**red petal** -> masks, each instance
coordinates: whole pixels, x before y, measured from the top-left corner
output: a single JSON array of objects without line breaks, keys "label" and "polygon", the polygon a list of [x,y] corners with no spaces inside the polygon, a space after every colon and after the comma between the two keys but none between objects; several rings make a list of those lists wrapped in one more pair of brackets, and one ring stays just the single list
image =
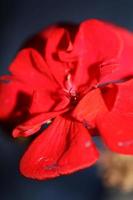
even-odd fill
[{"label": "red petal", "polygon": [[[119,36],[114,27],[111,26],[107,23],[97,20],[89,20],[82,23],[81,22],[79,33],[80,39],[79,41],[86,47],[82,53],[81,55],[83,55],[83,53],[87,53],[86,49],[87,50],[92,50],[92,52],[90,52],[93,57],[90,59],[92,59],[96,58],[96,62],[115,59],[116,58],[118,58],[121,52],[123,47],[122,42]],[[77,39],[77,41],[79,44],[78,40],[78,36]],[[82,38],[81,36],[82,34]]]},{"label": "red petal", "polygon": [[105,143],[111,150],[119,153],[128,154],[133,154],[133,116],[128,114],[122,114],[118,112],[110,112],[112,113],[108,113],[104,116],[99,117],[98,119],[98,123],[97,123],[100,134],[102,137]]},{"label": "red petal", "polygon": [[39,113],[32,116],[32,115],[27,119],[25,120],[26,122],[19,124],[21,125],[16,126],[16,127],[13,131],[13,137],[27,137],[37,132],[41,127],[43,125],[50,122],[52,119],[67,111],[67,107],[66,109],[63,109],[57,112],[40,113],[39,115]]},{"label": "red petal", "polygon": [[83,126],[81,123],[74,122],[71,126],[71,130],[70,128],[71,134],[70,143],[67,148],[66,151],[59,161],[60,171],[61,174],[66,174],[71,173],[78,170],[88,167],[95,163],[99,156],[99,154],[95,146],[92,141],[88,131]]},{"label": "red petal", "polygon": [[133,33],[121,28],[118,29],[118,30],[120,34],[122,39],[123,39],[124,46],[120,59],[120,65],[119,72],[117,69],[117,73],[122,76],[124,74],[125,76],[130,75],[130,76],[132,75],[133,77],[133,58],[132,60],[133,56]]},{"label": "red petal", "polygon": [[133,102],[132,95],[131,95],[133,91],[133,79],[131,80],[130,80],[120,84],[117,84],[118,91],[117,92],[117,97],[114,104],[113,109],[113,111],[117,111],[121,113],[126,113],[126,114],[130,113],[129,114],[133,112]]},{"label": "red petal", "polygon": [[67,62],[73,66],[74,66],[76,62],[76,66],[72,68],[74,68],[74,82],[77,87],[83,85],[87,83],[93,82],[94,85],[98,81],[105,81],[108,76],[108,80],[110,75],[111,75],[111,79],[109,80],[113,79],[113,74],[114,70],[118,70],[120,65],[119,64],[119,59],[123,49],[123,38],[121,38],[119,32],[116,27],[104,22],[97,20],[87,20],[79,25],[79,31],[78,31],[73,44],[73,48],[71,48],[71,51],[66,51],[58,53],[61,60],[62,61]]},{"label": "red petal", "polygon": [[59,170],[58,163],[57,163],[60,157],[64,152],[66,148],[66,138],[69,131],[70,123],[69,121],[59,117],[54,120],[54,121],[44,132],[35,139],[26,152],[23,157],[20,164],[20,170],[23,175],[27,177],[38,179],[44,179],[59,176]]},{"label": "red petal", "polygon": [[[113,30],[115,30],[115,31],[121,40],[121,43],[123,47],[121,50],[120,56],[119,57],[116,61],[116,65],[114,61],[112,63],[108,63],[102,66],[102,72],[104,72],[104,76],[101,77],[101,82],[105,82],[110,80],[111,81],[115,80],[119,80],[125,77],[129,76],[133,76],[133,66],[132,68],[133,62],[132,56],[133,48],[133,34],[125,29],[123,29],[123,28],[111,25]],[[106,71],[106,70],[108,70],[107,74]]]},{"label": "red petal", "polygon": [[1,104],[0,109],[0,119],[4,120],[5,119],[11,118],[11,120],[16,116],[17,118],[19,114],[30,106],[31,101],[32,91],[29,86],[27,86],[24,84],[16,80],[11,76],[3,76],[5,77],[1,77],[0,84],[0,100]]},{"label": "red petal", "polygon": [[56,88],[53,88],[53,91],[51,91],[45,90],[45,86],[44,85],[44,89],[38,89],[38,90],[34,92],[32,104],[30,108],[30,113],[50,112],[57,112],[67,107],[69,103],[69,99],[63,94],[61,94],[61,90],[56,90]]},{"label": "red petal", "polygon": [[88,122],[88,125],[93,127],[95,124],[95,120],[97,115],[101,113],[105,113],[107,111],[107,107],[106,106],[103,98],[99,89],[94,89],[86,94],[80,101],[76,107],[72,115],[78,120],[83,122],[86,121]]},{"label": "red petal", "polygon": [[59,83],[61,86],[65,86],[63,84],[68,70],[69,68],[67,64],[61,61],[58,57],[58,51],[62,49],[65,49],[67,51],[68,48],[69,50],[70,43],[71,43],[69,35],[67,30],[63,28],[58,28],[60,27],[56,28],[55,28],[51,34],[50,34],[48,39],[47,42],[45,52],[46,53],[45,55],[46,61],[48,64],[52,73],[55,78]]},{"label": "red petal", "polygon": [[18,79],[26,83],[27,83],[27,85],[31,86],[31,88],[35,90],[35,89],[42,88],[45,86],[45,88],[51,89],[52,88],[57,88],[57,85],[54,80],[47,65],[44,61],[40,54],[35,50],[31,48],[27,49],[25,49],[20,51],[17,55],[17,56],[12,63],[10,67],[10,70],[13,75]]},{"label": "red petal", "polygon": [[84,84],[90,79],[92,79],[92,72],[95,67],[95,79],[97,78],[96,75],[97,70],[100,70],[100,65],[106,63],[108,69],[108,65],[110,65],[111,69],[107,70],[104,68],[106,71],[106,75],[110,74],[111,70],[115,67],[116,68],[118,67],[115,65],[112,69],[110,62],[114,64],[116,64],[116,62],[119,57],[123,47],[122,41],[120,37],[116,31],[114,27],[108,25],[108,24],[101,21],[95,20],[89,20],[82,23],[81,24],[79,28],[79,31],[75,39],[75,41],[73,47],[73,54],[78,56],[78,67],[74,78],[76,85],[81,85],[81,80],[83,85]]},{"label": "red petal", "polygon": [[[98,156],[98,154],[94,147],[90,142],[90,137],[87,131],[81,128],[79,129],[80,125],[77,124],[78,128],[71,129],[75,132],[70,132],[71,122],[58,116],[54,121],[52,125],[50,126],[39,136],[33,142],[23,157],[20,164],[20,168],[21,172],[24,176],[36,179],[44,179],[51,178],[61,175],[59,174],[64,174],[69,173],[88,166],[95,162]],[[75,155],[80,154],[80,158],[75,159]],[[78,132],[80,130],[85,132]],[[66,163],[67,157],[68,159]],[[73,157],[73,162],[72,160]]]},{"label": "red petal", "polygon": [[10,70],[15,77],[25,83],[26,83],[28,87],[31,87],[32,91],[34,91],[33,99],[32,104],[30,109],[30,113],[55,111],[59,110],[66,106],[68,103],[67,99],[62,97],[63,96],[60,92],[62,89],[56,82],[51,73],[50,70],[39,53],[33,49],[26,49],[21,51],[13,62],[10,67]]},{"label": "red petal", "polygon": [[133,128],[132,124],[133,120],[133,102],[131,92],[132,94],[133,88],[133,80],[131,80],[124,83],[118,84],[117,87],[118,89],[116,99],[114,104],[112,110],[104,115],[98,116],[97,121],[97,125],[100,132],[100,134],[107,145],[114,151],[127,154],[132,154],[133,152],[133,141],[132,143],[133,135]]}]

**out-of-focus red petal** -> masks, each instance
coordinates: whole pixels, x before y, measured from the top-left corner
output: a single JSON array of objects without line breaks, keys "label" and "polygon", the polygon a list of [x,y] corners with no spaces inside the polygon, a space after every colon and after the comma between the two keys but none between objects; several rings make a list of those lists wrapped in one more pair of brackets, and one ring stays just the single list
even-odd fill
[{"label": "out-of-focus red petal", "polygon": [[122,76],[122,72],[125,75],[130,75],[130,76],[132,75],[133,77],[133,58],[132,60],[133,56],[133,33],[126,30],[118,27],[118,30],[123,41],[124,45],[124,46],[120,59],[120,68],[118,73]]},{"label": "out-of-focus red petal", "polygon": [[97,125],[101,135],[105,143],[111,150],[119,153],[128,154],[133,154],[133,125],[132,127],[133,122],[133,118],[132,113],[130,114],[122,114],[118,112],[111,112],[109,113],[108,113],[104,116],[99,117]]},{"label": "out-of-focus red petal", "polygon": [[95,163],[99,156],[99,154],[95,146],[92,141],[89,133],[87,129],[83,127],[83,124],[77,122],[73,122],[70,129],[71,133],[70,142],[67,147],[66,151],[59,161],[60,170],[60,174],[66,174],[71,173],[78,170],[88,167]]},{"label": "out-of-focus red petal", "polygon": [[107,112],[108,109],[107,108],[103,98],[100,90],[98,89],[94,89],[86,94],[80,101],[74,110],[73,114],[72,115],[78,120],[83,122],[86,121],[90,127],[90,128],[94,126],[95,126],[95,119],[98,114]]},{"label": "out-of-focus red petal", "polygon": [[133,125],[132,127],[133,119],[133,103],[132,94],[131,96],[133,89],[133,80],[131,80],[124,83],[118,84],[117,85],[117,95],[112,110],[104,115],[101,114],[97,119],[97,126],[99,130],[100,134],[107,145],[113,150],[117,152],[128,154],[132,154],[133,152]]},{"label": "out-of-focus red petal", "polygon": [[[56,177],[62,174],[66,174],[83,168],[89,166],[97,160],[98,154],[94,146],[90,141],[90,137],[87,131],[82,129],[78,123],[71,130],[71,121],[65,119],[58,116],[54,121],[52,125],[51,125],[40,135],[35,139],[22,158],[20,164],[20,171],[24,176],[32,178],[41,180]],[[76,156],[78,153],[79,157]],[[70,131],[74,131],[73,133]]]},{"label": "out-of-focus red petal", "polygon": [[132,97],[133,89],[133,79],[130,80],[125,82],[124,82],[120,84],[117,84],[118,92],[117,90],[117,94],[116,98],[117,97],[114,104],[113,109],[114,112],[117,111],[121,113],[126,113],[126,114],[130,113],[129,114],[133,112],[133,95]]},{"label": "out-of-focus red petal", "polygon": [[[122,42],[122,45],[123,47],[119,57],[116,61],[116,64],[112,62],[106,64],[106,63],[101,66],[102,73],[104,73],[100,81],[103,82],[117,80],[130,76],[130,77],[133,76],[133,69],[132,64],[133,66],[133,58],[132,60],[133,53],[132,55],[133,49],[133,34],[130,32],[120,27],[109,24],[109,26],[111,26],[119,36]],[[107,69],[109,73],[106,73],[106,71]]]},{"label": "out-of-focus red petal", "polygon": [[0,119],[2,120],[10,118],[12,119],[14,116],[18,117],[19,113],[20,115],[22,110],[23,111],[29,107],[31,102],[32,92],[31,88],[27,85],[23,84],[22,82],[18,81],[11,76],[2,76],[0,80],[0,100],[1,104],[0,109]]}]

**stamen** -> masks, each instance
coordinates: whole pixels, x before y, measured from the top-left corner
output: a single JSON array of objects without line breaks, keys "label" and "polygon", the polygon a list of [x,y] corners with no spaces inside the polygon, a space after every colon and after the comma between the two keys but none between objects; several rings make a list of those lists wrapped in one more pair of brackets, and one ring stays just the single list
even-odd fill
[{"label": "stamen", "polygon": [[71,72],[69,72],[66,77],[65,87],[64,91],[65,91],[67,96],[70,100],[70,104],[73,106],[75,106],[78,102],[79,98],[79,94],[78,94],[74,85],[72,81],[72,77],[70,73]]},{"label": "stamen", "polygon": [[69,73],[66,78],[67,79],[66,84],[67,89],[70,91],[72,89],[72,85],[71,74]]},{"label": "stamen", "polygon": [[72,77],[70,73],[68,73],[66,77],[66,80],[65,85],[66,89],[63,90],[65,91],[71,96],[76,96],[76,90],[74,84],[72,82]]}]

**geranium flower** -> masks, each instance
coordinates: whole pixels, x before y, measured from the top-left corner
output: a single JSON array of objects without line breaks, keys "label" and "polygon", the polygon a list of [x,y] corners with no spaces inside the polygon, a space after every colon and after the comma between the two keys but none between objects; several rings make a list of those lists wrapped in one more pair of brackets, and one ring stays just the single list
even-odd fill
[{"label": "geranium flower", "polygon": [[13,137],[26,137],[39,132],[44,124],[50,124],[47,129],[43,130],[31,144],[22,158],[20,164],[20,171],[24,176],[37,179],[43,179],[52,178],[63,174],[67,174],[89,166],[97,161],[99,154],[91,138],[94,134],[99,134],[111,150],[118,152],[128,154],[133,154],[133,131],[132,120],[133,106],[131,94],[133,87],[133,81],[132,77],[133,69],[132,65],[133,61],[132,55],[133,45],[133,35],[122,29],[98,20],[90,20],[82,23],[78,26],[55,26],[47,28],[29,42],[26,47],[19,52],[9,68],[11,75],[1,77],[0,88],[0,101],[2,105],[0,108],[0,115],[1,121],[9,121],[15,125],[13,132]]}]

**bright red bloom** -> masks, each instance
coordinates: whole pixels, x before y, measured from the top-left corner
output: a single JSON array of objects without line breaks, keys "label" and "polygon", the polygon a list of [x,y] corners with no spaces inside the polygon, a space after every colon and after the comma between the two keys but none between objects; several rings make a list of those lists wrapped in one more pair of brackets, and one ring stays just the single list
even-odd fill
[{"label": "bright red bloom", "polygon": [[35,133],[40,130],[43,124],[47,123],[51,123],[48,128],[41,133],[32,143],[22,158],[20,164],[20,169],[22,174],[28,177],[39,179],[43,179],[55,177],[63,174],[67,174],[92,165],[98,158],[98,152],[91,139],[91,135],[100,134],[107,145],[114,151],[127,154],[133,154],[133,128],[132,124],[133,118],[133,103],[131,93],[133,90],[133,81],[132,77],[133,73],[133,54],[133,35],[122,29],[106,23],[95,20],[90,20],[82,23],[78,26],[59,26],[51,27],[43,31],[30,42],[25,49],[21,50],[16,57],[9,68],[11,75],[1,77],[0,88],[0,101],[3,105],[0,109],[0,117],[2,121],[7,121],[15,122],[16,126],[13,131],[13,136],[16,137],[22,136],[26,137]]}]

